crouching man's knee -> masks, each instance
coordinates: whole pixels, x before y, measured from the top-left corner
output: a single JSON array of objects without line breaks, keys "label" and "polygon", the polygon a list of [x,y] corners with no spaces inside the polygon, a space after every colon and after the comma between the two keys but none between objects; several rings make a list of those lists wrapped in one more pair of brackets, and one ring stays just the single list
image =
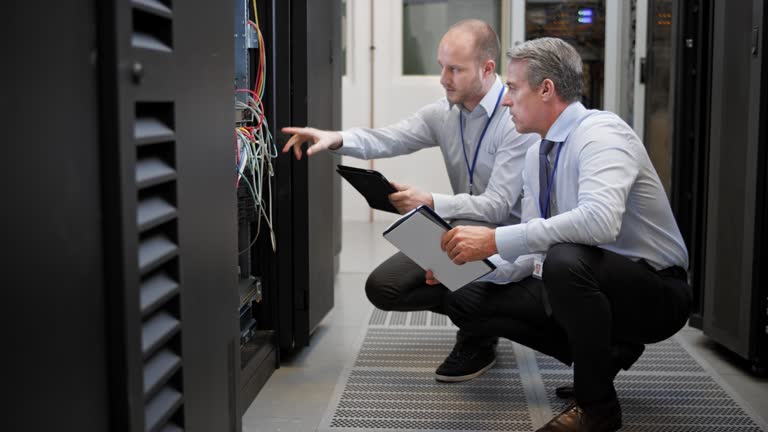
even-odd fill
[{"label": "crouching man's knee", "polygon": [[397,310],[397,307],[400,302],[398,290],[390,284],[382,283],[376,276],[374,271],[368,278],[365,285],[365,289],[366,295],[372,304],[379,309],[387,311]]}]

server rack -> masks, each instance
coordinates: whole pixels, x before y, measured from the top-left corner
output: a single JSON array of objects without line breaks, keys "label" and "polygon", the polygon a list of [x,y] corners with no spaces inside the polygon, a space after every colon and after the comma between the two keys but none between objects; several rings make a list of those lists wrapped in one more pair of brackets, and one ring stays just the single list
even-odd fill
[{"label": "server rack", "polygon": [[764,59],[766,12],[762,1],[730,2],[715,0],[677,1],[675,10],[680,18],[677,40],[677,107],[675,111],[676,136],[675,192],[673,204],[691,253],[691,279],[694,292],[694,309],[691,323],[717,342],[741,356],[757,371],[764,371],[768,361],[768,288],[765,284],[766,220],[766,124],[768,89]]},{"label": "server rack", "polygon": [[706,227],[707,185],[709,166],[709,143],[712,55],[712,19],[711,2],[707,0],[684,0],[676,3],[673,12],[679,18],[674,24],[673,56],[676,60],[671,88],[674,92],[674,124],[671,204],[689,252],[690,268],[689,274],[693,292],[693,307],[690,325],[701,329],[703,321],[703,287],[705,239],[703,233]]},{"label": "server rack", "polygon": [[[246,348],[252,354],[246,359],[246,349],[241,350],[236,362],[241,371],[239,378],[239,415],[243,413],[279,363],[280,351],[297,350],[307,345],[311,333],[333,306],[333,285],[341,244],[341,185],[332,168],[339,162],[338,156],[323,154],[296,161],[290,153],[273,159],[274,168],[272,209],[276,243],[275,251],[268,236],[263,234],[251,248],[250,256],[240,269],[249,268],[252,275],[262,282],[262,299],[253,309],[256,322],[255,335]],[[340,129],[341,74],[340,67],[340,1],[273,0],[269,1],[257,0],[256,4],[267,60],[267,80],[263,103],[277,148],[281,149],[289,137],[279,132],[283,126],[310,125],[324,129]],[[240,245],[249,244],[250,238],[246,234]],[[240,8],[245,0],[235,0],[235,7]]]},{"label": "server rack", "polygon": [[[268,267],[268,285],[276,287],[278,340],[281,348],[289,351],[308,345],[310,333],[333,306],[334,263],[340,250],[340,179],[333,175],[333,167],[339,160],[337,156],[325,154],[297,161],[290,155],[283,155],[276,159],[275,174],[276,197],[274,204],[276,224],[277,251],[270,259],[261,255],[262,260],[253,264],[253,268]],[[265,97],[265,105],[274,130],[278,148],[282,148],[289,137],[278,132],[285,126],[308,125],[324,129],[340,129],[341,74],[340,69],[340,1],[328,0],[322,2],[301,0],[256,2],[269,21],[264,24],[265,43],[271,66],[267,84],[269,92]]]},{"label": "server rack", "polygon": [[231,358],[237,327],[230,305],[236,302],[235,198],[232,192],[231,109],[232,52],[231,47],[231,10],[212,2],[128,1],[11,2],[9,34],[2,37],[13,46],[2,78],[3,94],[11,95],[4,127],[3,182],[12,208],[3,232],[4,266],[9,272],[3,288],[6,317],[17,324],[10,328],[12,378],[8,392],[16,395],[5,412],[3,430],[153,431],[164,430],[210,431],[235,429]]},{"label": "server rack", "polygon": [[[127,403],[118,400],[111,410],[126,417],[112,430],[159,430],[167,426],[193,430],[231,429],[234,425],[230,357],[235,340],[236,322],[229,309],[236,302],[235,241],[235,202],[231,187],[232,182],[230,145],[231,103],[229,88],[232,65],[232,50],[221,50],[231,45],[231,14],[210,2],[183,3],[164,1],[102,2],[99,17],[100,80],[102,160],[104,182],[107,284],[110,289],[111,327],[124,337],[124,343],[113,345],[113,389],[126,388]],[[150,389],[158,389],[155,396],[149,395]],[[137,255],[139,267],[133,266]]]},{"label": "server rack", "polygon": [[[270,189],[276,186],[269,172],[268,165],[263,165],[264,172],[245,167],[242,178],[238,178],[238,284],[239,302],[233,306],[232,312],[237,314],[239,323],[239,341],[233,356],[236,373],[234,390],[237,403],[236,418],[240,429],[240,418],[263,385],[279,365],[279,350],[277,344],[279,329],[276,324],[277,304],[275,297],[278,288],[272,279],[274,255],[272,245],[272,228],[269,223],[280,225],[274,216],[271,222],[267,220],[270,210]],[[261,44],[257,29],[270,19],[262,14],[254,15],[252,0],[234,0],[234,85],[233,100],[248,102],[248,95],[243,89],[258,91],[255,87],[260,57],[267,48]],[[266,120],[260,120],[248,110],[236,109],[234,126],[255,126],[262,123],[272,124],[273,117],[264,112]],[[260,195],[265,197],[258,203],[254,191],[260,181],[270,186],[261,188]],[[263,155],[268,161],[273,159],[270,155]],[[240,153],[241,140],[238,140],[238,153]]]}]

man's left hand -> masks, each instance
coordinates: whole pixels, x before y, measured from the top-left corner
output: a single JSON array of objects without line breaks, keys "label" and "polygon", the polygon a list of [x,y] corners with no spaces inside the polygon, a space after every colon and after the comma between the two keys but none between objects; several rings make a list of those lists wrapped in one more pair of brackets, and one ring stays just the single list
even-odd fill
[{"label": "man's left hand", "polygon": [[489,257],[497,253],[495,238],[495,230],[490,228],[474,226],[460,226],[454,228],[442,235],[441,248],[446,251],[453,262],[459,265],[469,262],[481,260]]},{"label": "man's left hand", "polygon": [[426,205],[434,209],[434,202],[431,193],[423,192],[417,189],[407,185],[401,185],[394,183],[391,184],[399,191],[389,195],[389,200],[401,214],[403,214],[421,205]]}]

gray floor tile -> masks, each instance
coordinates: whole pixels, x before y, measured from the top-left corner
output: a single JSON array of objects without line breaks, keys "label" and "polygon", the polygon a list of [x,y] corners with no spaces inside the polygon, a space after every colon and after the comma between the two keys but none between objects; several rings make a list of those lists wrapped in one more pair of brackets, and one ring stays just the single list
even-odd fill
[{"label": "gray floor tile", "polygon": [[359,306],[369,304],[368,300],[365,293],[365,284],[369,273],[341,273],[336,277],[335,286],[334,299],[335,305],[345,308],[350,307],[355,308]]},{"label": "gray floor tile", "polygon": [[244,416],[244,426],[247,420],[256,420],[269,417],[294,418],[314,421],[320,419],[327,408],[329,397],[333,392],[342,369],[334,366],[320,367],[314,367],[309,369],[289,367],[284,367],[276,371],[248,409]]}]

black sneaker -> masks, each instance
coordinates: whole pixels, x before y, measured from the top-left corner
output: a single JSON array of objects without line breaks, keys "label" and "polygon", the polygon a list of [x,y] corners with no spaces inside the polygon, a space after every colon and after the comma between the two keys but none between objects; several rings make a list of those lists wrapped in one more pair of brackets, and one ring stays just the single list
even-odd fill
[{"label": "black sneaker", "polygon": [[496,361],[495,345],[480,349],[471,349],[467,346],[461,347],[457,344],[452,351],[440,366],[436,369],[435,378],[437,381],[450,383],[468,381],[482,374],[493,366]]}]

